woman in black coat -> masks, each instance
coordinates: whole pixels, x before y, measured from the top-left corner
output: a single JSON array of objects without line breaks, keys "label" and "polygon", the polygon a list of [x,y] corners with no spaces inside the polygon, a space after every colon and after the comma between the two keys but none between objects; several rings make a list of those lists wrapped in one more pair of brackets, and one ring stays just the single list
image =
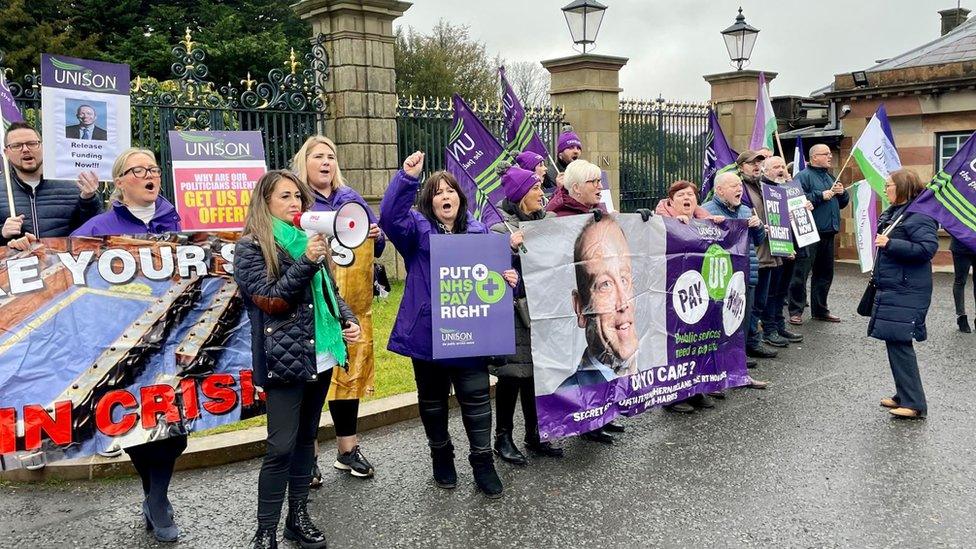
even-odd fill
[{"label": "woman in black coat", "polygon": [[902,169],[891,173],[885,188],[891,206],[879,217],[878,236],[876,240],[878,252],[874,273],[874,280],[877,290],[868,329],[869,336],[885,341],[896,388],[895,395],[880,402],[893,415],[900,418],[920,418],[926,415],[927,407],[912,339],[922,342],[927,338],[925,320],[930,304],[933,285],[931,261],[938,249],[937,222],[932,218],[920,213],[906,213],[907,207],[923,188],[917,175],[912,170]]},{"label": "woman in black coat", "polygon": [[358,340],[360,332],[357,320],[342,299],[324,262],[330,250],[323,235],[308,236],[292,224],[294,216],[310,209],[314,201],[310,188],[291,173],[283,170],[269,172],[260,179],[254,189],[242,237],[235,248],[234,277],[243,295],[251,325],[253,382],[264,390],[267,409],[267,451],[259,474],[258,495],[258,529],[252,541],[252,548],[275,548],[277,526],[286,492],[289,504],[284,533],[286,539],[297,541],[302,548],[326,548],[325,536],[312,521],[307,509],[307,500],[319,422],[334,367],[346,367],[346,342]]}]

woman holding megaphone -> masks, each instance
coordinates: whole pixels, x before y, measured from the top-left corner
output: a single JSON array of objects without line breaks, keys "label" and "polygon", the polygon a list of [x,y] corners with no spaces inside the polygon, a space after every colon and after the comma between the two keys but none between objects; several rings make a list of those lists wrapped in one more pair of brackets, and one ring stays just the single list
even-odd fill
[{"label": "woman holding megaphone", "polygon": [[358,321],[342,299],[325,264],[329,251],[325,237],[319,233],[309,237],[292,223],[295,218],[313,205],[312,191],[291,172],[271,170],[260,179],[254,189],[242,236],[235,249],[234,276],[243,295],[251,325],[253,382],[264,390],[267,410],[267,451],[260,471],[258,491],[258,529],[252,541],[253,548],[276,548],[276,532],[287,487],[289,507],[285,525],[284,538],[297,541],[304,548],[326,547],[325,536],[312,521],[306,507],[319,422],[334,368],[346,366],[347,344],[360,338]]},{"label": "woman holding megaphone", "polygon": [[[424,153],[416,151],[404,161],[403,166],[390,183],[381,204],[380,226],[403,256],[407,272],[404,294],[388,346],[391,351],[411,358],[417,386],[419,411],[431,451],[434,482],[440,487],[450,489],[457,486],[457,474],[454,463],[454,450],[448,430],[449,389],[453,385],[470,445],[469,457],[477,487],[489,498],[501,497],[503,487],[494,466],[491,442],[491,410],[487,364],[484,358],[434,360],[432,356],[430,270],[430,236],[472,233],[487,233],[488,229],[467,211],[467,200],[457,181],[448,171],[438,171],[429,176],[422,187],[418,179],[423,170]],[[506,282],[514,287],[519,279],[515,269],[503,272]]]},{"label": "woman holding megaphone", "polygon": [[[367,213],[369,224],[368,238],[374,239],[374,258],[381,255],[385,247],[385,238],[378,227],[375,215],[362,196],[346,184],[338,164],[337,149],[333,141],[323,136],[317,135],[308,138],[293,158],[292,171],[311,188],[314,201],[310,210],[332,212],[351,202],[361,205]],[[345,471],[358,478],[371,478],[374,473],[374,468],[361,451],[357,435],[359,403],[372,381],[372,372],[363,371],[362,364],[351,360],[349,369],[335,373],[329,392],[328,406],[335,427],[337,446],[337,455],[332,467]],[[322,475],[316,459],[312,469],[311,487],[319,487],[322,483]],[[366,322],[363,335],[366,342],[372,342],[372,322]],[[346,288],[340,286],[340,293],[351,299]],[[319,447],[316,443],[316,457]]]}]

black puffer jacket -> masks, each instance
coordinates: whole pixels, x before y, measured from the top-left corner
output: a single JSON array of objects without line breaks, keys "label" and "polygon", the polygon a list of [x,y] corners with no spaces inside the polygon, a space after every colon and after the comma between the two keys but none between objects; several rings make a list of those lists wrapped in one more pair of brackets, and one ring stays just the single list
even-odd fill
[{"label": "black puffer jacket", "polygon": [[[98,192],[90,199],[82,199],[77,186],[71,182],[46,180],[42,179],[36,191],[19,179],[15,170],[10,166],[14,200],[17,215],[25,215],[21,233],[29,232],[38,237],[63,237],[68,235],[102,210],[102,197]],[[0,184],[0,225],[10,216],[5,185]],[[0,246],[6,245],[9,240],[0,235]]]},{"label": "black puffer jacket", "polygon": [[[234,277],[243,294],[251,325],[252,366],[255,384],[259,386],[280,385],[316,380],[316,358],[315,357],[313,299],[310,282],[320,267],[303,256],[300,260],[294,260],[282,249],[278,247],[279,279],[269,280],[265,261],[259,245],[251,236],[245,236],[235,246]],[[332,284],[339,311],[330,311],[343,325],[346,321],[358,324],[358,321],[340,295],[330,274],[325,283]]]}]

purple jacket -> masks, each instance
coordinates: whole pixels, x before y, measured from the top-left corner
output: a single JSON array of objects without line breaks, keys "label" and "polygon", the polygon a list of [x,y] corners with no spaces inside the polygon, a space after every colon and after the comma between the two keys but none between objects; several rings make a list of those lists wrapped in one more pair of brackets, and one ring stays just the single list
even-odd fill
[{"label": "purple jacket", "polygon": [[[430,271],[430,233],[440,234],[437,226],[411,207],[419,190],[419,181],[401,170],[392,179],[381,203],[380,227],[403,257],[407,272],[404,294],[388,345],[389,350],[398,354],[427,361],[432,361]],[[467,233],[481,234],[488,233],[488,229],[467,212]]]},{"label": "purple jacket", "polygon": [[70,236],[93,236],[155,234],[181,231],[180,218],[173,205],[160,195],[155,202],[156,208],[155,213],[149,224],[145,224],[131,213],[125,205],[117,201],[113,201],[111,209],[92,218],[70,234]]},{"label": "purple jacket", "polygon": [[[315,201],[311,209],[313,211],[335,211],[345,204],[351,202],[355,202],[365,207],[370,224],[377,224],[377,219],[374,212],[362,197],[353,189],[347,186],[341,186],[336,190],[327,198],[313,188],[313,194]],[[374,257],[378,258],[382,253],[385,248],[386,240],[385,235],[381,232],[380,236],[374,241]]]}]

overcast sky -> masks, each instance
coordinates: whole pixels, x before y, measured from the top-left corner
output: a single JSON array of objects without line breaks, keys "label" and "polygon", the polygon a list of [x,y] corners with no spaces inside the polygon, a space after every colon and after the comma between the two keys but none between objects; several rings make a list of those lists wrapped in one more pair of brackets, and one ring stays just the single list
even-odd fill
[{"label": "overcast sky", "polygon": [[[665,98],[680,100],[708,100],[710,90],[702,75],[732,70],[720,32],[732,24],[740,4],[748,23],[761,30],[749,68],[780,73],[771,86],[772,95],[804,95],[832,81],[834,74],[870,67],[874,60],[892,57],[937,38],[941,32],[938,10],[957,7],[955,0],[745,0],[599,0],[608,6],[594,53],[630,58],[621,72],[622,97],[648,99],[663,94]],[[489,52],[511,61],[535,61],[573,55],[572,42],[561,9],[569,0],[414,0],[413,5],[397,22],[427,33],[439,18],[469,26],[473,38],[485,43]],[[962,7],[974,8],[975,0],[962,0]]]}]

